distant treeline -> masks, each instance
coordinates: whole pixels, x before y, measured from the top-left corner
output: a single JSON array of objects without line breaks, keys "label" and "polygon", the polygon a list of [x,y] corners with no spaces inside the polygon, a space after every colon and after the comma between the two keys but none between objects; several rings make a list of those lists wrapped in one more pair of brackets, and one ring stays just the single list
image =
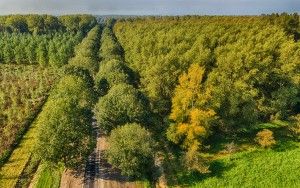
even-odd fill
[{"label": "distant treeline", "polygon": [[43,15],[8,15],[6,16],[0,16],[0,31],[13,32],[40,34],[59,31],[71,31],[75,32],[79,31],[86,32],[96,25],[97,21],[95,17],[91,15],[65,15],[61,16]]}]

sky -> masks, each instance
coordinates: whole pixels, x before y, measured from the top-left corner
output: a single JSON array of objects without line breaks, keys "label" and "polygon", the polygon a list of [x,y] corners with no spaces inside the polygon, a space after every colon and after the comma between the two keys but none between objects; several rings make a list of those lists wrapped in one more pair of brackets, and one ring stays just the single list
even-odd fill
[{"label": "sky", "polygon": [[46,14],[66,14],[85,13],[99,15],[195,15],[193,14],[202,15],[256,15],[277,12],[287,12],[291,13],[296,12],[300,13],[300,0],[0,0],[0,14],[25,14],[29,13]]}]

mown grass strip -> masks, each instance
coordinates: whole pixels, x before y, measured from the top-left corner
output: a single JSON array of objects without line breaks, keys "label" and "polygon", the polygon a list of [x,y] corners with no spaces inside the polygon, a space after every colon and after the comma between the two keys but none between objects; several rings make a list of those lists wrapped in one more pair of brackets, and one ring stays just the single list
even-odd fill
[{"label": "mown grass strip", "polygon": [[36,181],[32,187],[37,188],[59,188],[60,186],[60,182],[62,173],[64,169],[64,167],[63,165],[59,165],[56,167],[54,167],[46,163],[42,163],[39,167],[39,168],[36,179],[34,180]]},{"label": "mown grass strip", "polygon": [[28,187],[36,172],[40,162],[40,160],[32,155],[31,156],[29,160],[26,165],[26,166],[23,170],[22,174],[20,175],[17,183],[15,187],[18,188],[28,188]]},{"label": "mown grass strip", "polygon": [[38,133],[38,128],[37,126],[34,122],[31,127],[25,135],[19,145],[13,152],[7,163],[1,168],[0,173],[0,187],[6,187],[10,188],[15,186],[17,182],[19,177],[23,171],[31,155],[31,151],[33,150],[36,140]]}]

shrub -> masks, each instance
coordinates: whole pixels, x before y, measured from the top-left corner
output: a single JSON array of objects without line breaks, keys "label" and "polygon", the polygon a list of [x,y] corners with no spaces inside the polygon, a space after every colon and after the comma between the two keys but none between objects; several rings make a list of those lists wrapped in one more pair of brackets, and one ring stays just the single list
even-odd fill
[{"label": "shrub", "polygon": [[132,124],[127,124],[112,130],[111,134],[108,139],[109,149],[105,152],[109,163],[118,168],[122,171],[122,174],[133,177],[144,177],[151,169],[153,165],[154,157],[154,142],[152,138],[150,133],[144,128],[138,124],[134,123]]},{"label": "shrub", "polygon": [[256,135],[255,141],[261,146],[264,148],[267,148],[272,146],[276,144],[276,142],[273,136],[273,132],[267,129],[263,129],[262,131],[259,131]]}]

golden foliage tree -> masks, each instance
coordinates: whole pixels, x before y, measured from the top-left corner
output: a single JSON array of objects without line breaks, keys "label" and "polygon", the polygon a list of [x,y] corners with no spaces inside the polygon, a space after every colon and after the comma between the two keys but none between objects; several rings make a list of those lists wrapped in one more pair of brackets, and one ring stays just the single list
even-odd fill
[{"label": "golden foliage tree", "polygon": [[216,116],[215,111],[207,107],[210,97],[210,89],[208,88],[205,89],[202,83],[205,71],[202,67],[197,64],[192,64],[187,72],[180,76],[179,81],[179,85],[176,87],[173,99],[172,100],[172,111],[170,117],[175,123],[169,127],[168,132],[168,138],[173,142],[181,145],[185,149],[194,151],[198,150],[202,143],[203,139],[209,135],[209,130],[211,122]]}]

